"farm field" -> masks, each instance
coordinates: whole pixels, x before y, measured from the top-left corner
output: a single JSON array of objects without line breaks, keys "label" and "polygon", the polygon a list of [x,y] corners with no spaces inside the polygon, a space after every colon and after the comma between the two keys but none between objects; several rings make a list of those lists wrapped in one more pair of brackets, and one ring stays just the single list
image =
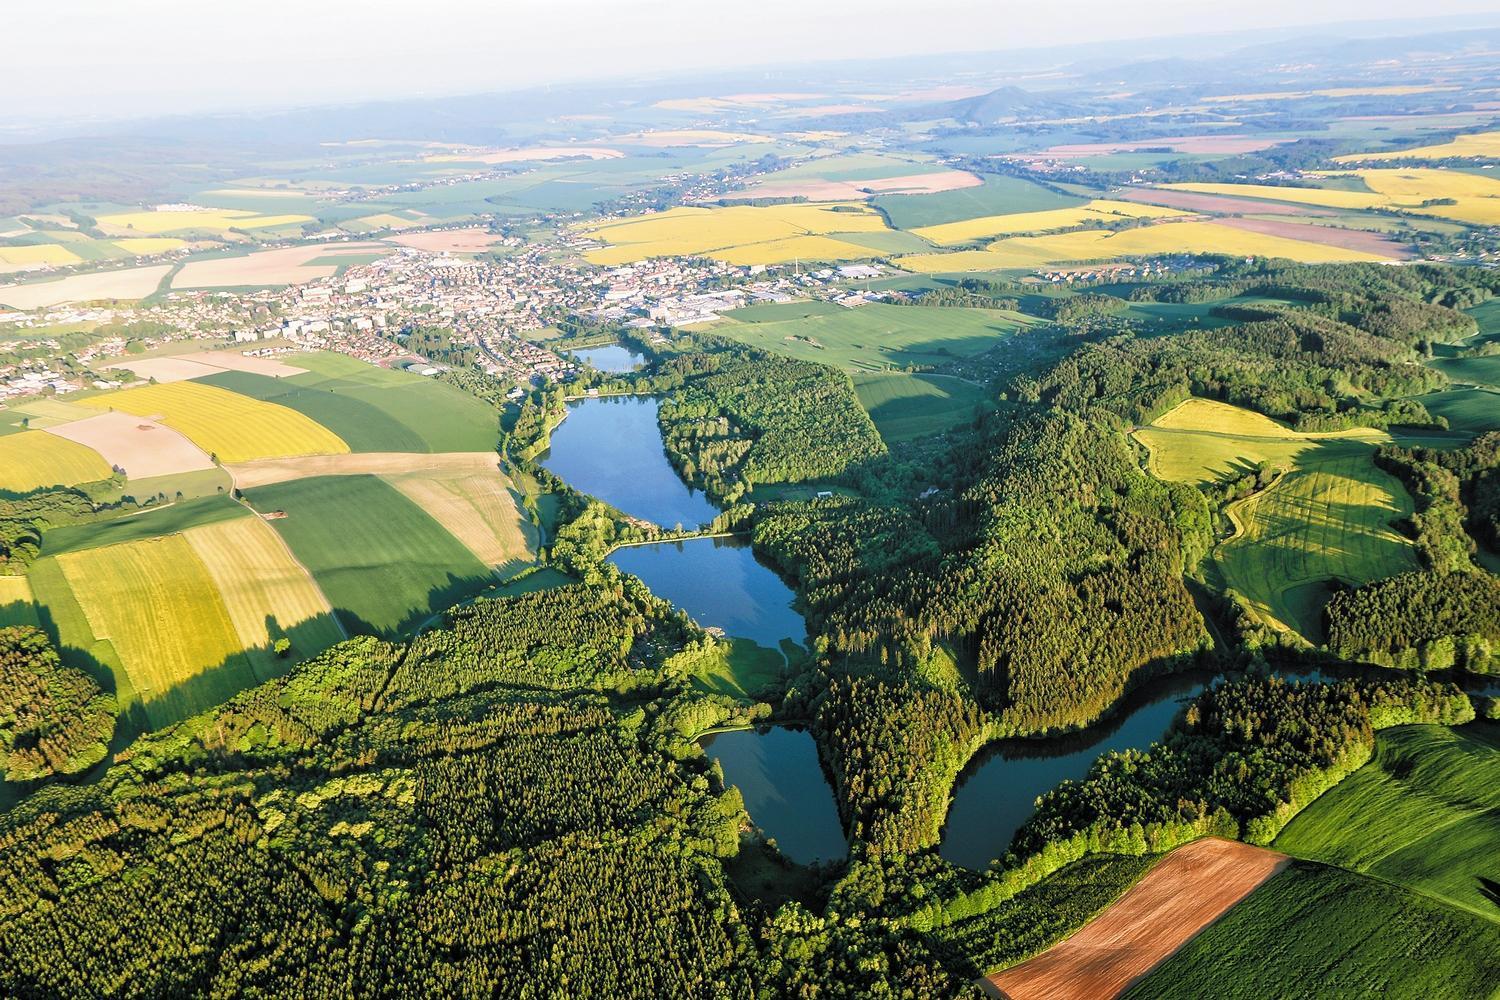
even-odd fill
[{"label": "farm field", "polygon": [[1464,433],[1477,434],[1493,430],[1500,430],[1500,390],[1477,389],[1453,389],[1416,397],[1433,415],[1448,419],[1450,429]]},{"label": "farm field", "polygon": [[1400,160],[1465,158],[1500,158],[1500,131],[1483,132],[1457,135],[1447,142],[1404,149],[1354,154],[1334,157],[1335,162],[1348,163]]},{"label": "farm field", "polygon": [[1125,222],[1132,220],[1168,217],[1183,214],[1177,210],[1128,202],[1107,200],[1094,200],[1076,207],[980,217],[957,222],[913,229],[913,233],[940,245],[949,246],[984,238],[1031,232],[1041,232],[1078,226]]},{"label": "farm field", "polygon": [[1167,958],[1282,869],[1288,859],[1277,852],[1217,838],[1204,838],[1178,848],[1167,855],[1116,902],[1080,930],[1037,957],[986,978],[1008,1000],[1065,996],[1101,998],[1118,997],[1136,980]]},{"label": "farm field", "polygon": [[38,244],[22,246],[0,246],[0,264],[11,265],[18,268],[40,265],[68,265],[80,262],[80,258],[63,246],[55,244]]},{"label": "farm field", "polygon": [[131,236],[137,234],[152,236],[184,232],[208,232],[220,236],[229,236],[232,229],[268,229],[286,227],[314,221],[311,216],[291,214],[266,215],[244,209],[220,209],[207,211],[143,211],[101,215],[96,218],[100,228],[113,235]]},{"label": "farm field", "polygon": [[220,593],[203,562],[181,534],[172,535],[60,554],[55,558],[95,638],[110,642],[128,679],[133,696],[142,703],[152,724],[159,726],[219,703],[254,680]]},{"label": "farm field", "polygon": [[480,471],[437,473],[428,471],[388,474],[383,478],[446,529],[482,563],[499,573],[509,575],[533,560],[537,542],[535,528],[519,514],[510,481],[494,467],[491,453],[491,467]]},{"label": "farm field", "polygon": [[1131,1000],[1196,1000],[1207,996],[1225,1000],[1262,1000],[1267,997],[1348,1000],[1378,996],[1399,1000],[1490,996],[1500,975],[1500,935],[1494,922],[1451,907],[1399,886],[1343,870],[1306,862],[1295,862],[1176,953],[1126,995]]},{"label": "farm field", "polygon": [[1372,464],[1373,447],[1386,435],[1361,429],[1325,435],[1302,435],[1253,412],[1205,400],[1189,400],[1134,435],[1150,450],[1149,469],[1161,479],[1202,484],[1252,469],[1263,460],[1284,471],[1267,489],[1230,504],[1226,511],[1236,531],[1213,554],[1227,585],[1242,595],[1258,614],[1315,642],[1321,638],[1321,607],[1327,595],[1321,585],[1334,578],[1355,585],[1418,567],[1410,542],[1394,530],[1391,524],[1412,511],[1412,500],[1398,481]]},{"label": "farm field", "polygon": [[28,579],[24,576],[0,576],[0,627],[19,625],[37,625],[37,617],[33,603],[33,596]]},{"label": "farm field", "polygon": [[263,514],[282,510],[286,516],[271,521],[301,563],[307,567],[349,631],[394,636],[493,581],[491,571],[432,517],[383,480],[371,475],[305,478],[246,491],[246,499]]},{"label": "farm field", "polygon": [[1088,200],[1056,193],[1031,181],[1005,176],[985,175],[981,185],[937,194],[912,195],[898,194],[878,196],[871,204],[885,214],[895,228],[907,230],[953,223],[982,217],[1072,208],[1083,204]]},{"label": "farm field", "polygon": [[292,359],[310,369],[306,373],[275,379],[251,373],[227,372],[202,378],[201,383],[296,411],[337,435],[354,452],[464,452],[493,451],[498,439],[498,413],[487,404],[457,388],[416,375],[384,369],[345,357],[334,363],[320,356]]},{"label": "farm field", "polygon": [[912,364],[938,364],[948,360],[980,354],[1036,321],[1022,314],[998,310],[959,308],[930,309],[878,303],[807,318],[766,322],[728,324],[714,327],[714,333],[791,357],[839,367],[852,372],[872,372]]},{"label": "farm field", "polygon": [[829,235],[844,232],[877,232],[887,229],[883,217],[857,202],[832,205],[739,206],[707,208],[682,207],[631,219],[609,221],[584,227],[584,233],[609,245],[583,254],[592,263],[606,266],[633,262],[656,256],[708,256],[738,264],[787,262],[801,256],[811,259],[854,259],[871,256],[865,248],[843,243]]},{"label": "farm field", "polygon": [[[122,469],[132,481],[214,468],[209,456],[176,430],[148,418],[120,412],[109,412],[48,428],[47,433],[93,450],[109,465]],[[4,444],[0,442],[0,453],[4,452]]]},{"label": "farm field", "polygon": [[44,555],[51,556],[103,546],[144,540],[185,531],[194,527],[251,516],[250,512],[226,495],[216,495],[187,500],[149,509],[104,521],[57,527],[46,531],[43,549]]},{"label": "farm field", "polygon": [[[344,638],[326,600],[304,570],[292,558],[285,545],[266,522],[257,517],[244,517],[191,528],[182,534],[207,571],[222,600],[241,648],[245,650],[259,683],[284,671],[292,662],[320,651]],[[276,656],[272,647],[276,639],[289,638],[293,654],[284,660]]]},{"label": "farm field", "polygon": [[0,286],[0,304],[23,310],[36,309],[64,303],[103,300],[134,300],[144,298],[155,292],[171,268],[170,263],[150,266],[67,276],[61,279]]},{"label": "farm field", "polygon": [[252,356],[229,351],[194,351],[181,354],[161,355],[126,360],[105,366],[106,370],[128,370],[143,379],[154,379],[157,383],[193,379],[226,371],[243,371],[276,378],[305,373],[305,370],[272,358]]},{"label": "farm field", "polygon": [[1440,359],[1429,362],[1455,382],[1485,386],[1495,389],[1500,389],[1500,355]]},{"label": "farm field", "polygon": [[29,430],[0,437],[0,490],[22,493],[48,486],[68,486],[108,479],[112,472],[110,465],[98,452],[82,444],[61,438],[42,430]]},{"label": "farm field", "polygon": [[888,443],[904,441],[942,432],[969,421],[976,407],[988,400],[990,395],[985,388],[952,376],[896,373],[856,374],[853,379],[857,397],[870,415],[883,439]]},{"label": "farm field", "polygon": [[132,388],[88,398],[80,404],[99,410],[109,409],[157,419],[183,434],[203,451],[227,463],[275,457],[346,452],[350,447],[332,432],[290,408],[276,405],[210,385],[190,381]]},{"label": "farm field", "polygon": [[1372,191],[1364,192],[1333,189],[1230,183],[1179,183],[1163,185],[1163,190],[1241,198],[1262,199],[1270,201],[1327,208],[1362,210],[1385,207],[1389,200]]},{"label": "farm field", "polygon": [[228,469],[243,490],[293,480],[324,476],[353,475],[464,475],[496,471],[498,459],[493,451],[431,454],[416,452],[374,453],[370,452],[274,459],[230,465]]},{"label": "farm field", "polygon": [[222,287],[275,286],[301,283],[333,275],[337,270],[337,264],[314,263],[322,258],[348,257],[351,263],[365,255],[387,249],[378,243],[343,243],[334,245],[319,244],[260,251],[238,256],[230,256],[192,261],[184,265],[172,279],[173,289],[189,289]]},{"label": "farm field", "polygon": [[1500,856],[1500,724],[1481,721],[1458,728],[1407,725],[1378,733],[1374,759],[1306,807],[1282,832],[1276,842],[1278,850],[1397,882],[1497,923],[1500,918],[1492,887],[1500,881],[1495,865]]},{"label": "farm field", "polygon": [[1107,230],[1085,230],[1042,236],[1003,238],[984,249],[902,257],[895,261],[899,266],[922,274],[972,270],[1027,269],[1080,262],[1172,253],[1210,253],[1281,258],[1307,263],[1386,260],[1390,257],[1316,242],[1246,231],[1215,222],[1168,222],[1115,232]]}]

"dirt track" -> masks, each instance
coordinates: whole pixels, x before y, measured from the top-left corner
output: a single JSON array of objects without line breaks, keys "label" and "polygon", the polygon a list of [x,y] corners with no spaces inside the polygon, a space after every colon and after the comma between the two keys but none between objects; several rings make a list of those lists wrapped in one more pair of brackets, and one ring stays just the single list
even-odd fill
[{"label": "dirt track", "polygon": [[1033,959],[979,981],[988,994],[1012,1000],[1103,1000],[1120,995],[1286,865],[1289,859],[1280,853],[1218,838],[1206,838],[1174,850],[1111,907],[1080,930]]}]

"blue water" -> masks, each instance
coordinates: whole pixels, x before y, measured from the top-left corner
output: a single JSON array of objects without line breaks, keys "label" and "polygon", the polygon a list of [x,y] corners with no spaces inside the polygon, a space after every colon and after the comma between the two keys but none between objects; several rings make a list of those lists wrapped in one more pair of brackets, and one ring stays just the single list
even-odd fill
[{"label": "blue water", "polygon": [[756,559],[748,542],[740,538],[701,538],[677,542],[668,542],[617,549],[608,559],[621,569],[642,579],[653,592],[682,608],[703,627],[717,626],[731,636],[751,639],[763,646],[776,649],[783,638],[806,644],[806,626],[803,617],[791,607],[795,594],[774,572]]},{"label": "blue water", "polygon": [[703,742],[707,755],[721,763],[726,783],[739,788],[752,820],[789,860],[800,864],[841,859],[847,854],[847,846],[834,802],[832,790],[820,766],[815,742],[807,731],[778,726],[759,730],[731,732],[706,737]]},{"label": "blue water", "polygon": [[657,422],[658,401],[650,397],[596,397],[569,403],[569,416],[551,433],[550,449],[539,457],[541,464],[577,489],[608,502],[625,513],[671,528],[679,524],[689,529],[710,522],[719,512],[703,493],[689,489],[667,460]]},{"label": "blue water", "polygon": [[568,352],[575,358],[590,365],[600,372],[613,373],[628,373],[642,366],[645,360],[643,356],[617,343],[605,346],[578,349]]}]

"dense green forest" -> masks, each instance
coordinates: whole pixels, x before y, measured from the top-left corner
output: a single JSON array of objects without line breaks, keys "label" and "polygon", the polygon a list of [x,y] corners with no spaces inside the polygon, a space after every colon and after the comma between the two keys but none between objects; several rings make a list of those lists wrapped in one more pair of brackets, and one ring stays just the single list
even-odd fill
[{"label": "dense green forest", "polygon": [[12,783],[30,783],[53,776],[78,773],[96,765],[106,757],[118,710],[113,696],[104,692],[88,674],[63,664],[45,634],[35,628],[19,627],[0,628],[0,751],[5,757],[4,779]]}]

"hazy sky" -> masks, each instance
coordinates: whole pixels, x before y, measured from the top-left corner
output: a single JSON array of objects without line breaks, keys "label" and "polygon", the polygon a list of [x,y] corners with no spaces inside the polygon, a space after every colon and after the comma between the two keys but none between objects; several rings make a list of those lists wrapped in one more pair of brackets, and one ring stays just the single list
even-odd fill
[{"label": "hazy sky", "polygon": [[204,110],[315,104],[404,95],[435,95],[515,88],[541,83],[814,60],[983,50],[1354,20],[1495,12],[1494,0],[1427,0],[1416,9],[1406,0],[1259,0],[1249,5],[1197,0],[1057,0],[736,0],[289,0],[9,0],[2,5],[7,83],[0,93],[0,123],[55,117],[129,117]]}]

